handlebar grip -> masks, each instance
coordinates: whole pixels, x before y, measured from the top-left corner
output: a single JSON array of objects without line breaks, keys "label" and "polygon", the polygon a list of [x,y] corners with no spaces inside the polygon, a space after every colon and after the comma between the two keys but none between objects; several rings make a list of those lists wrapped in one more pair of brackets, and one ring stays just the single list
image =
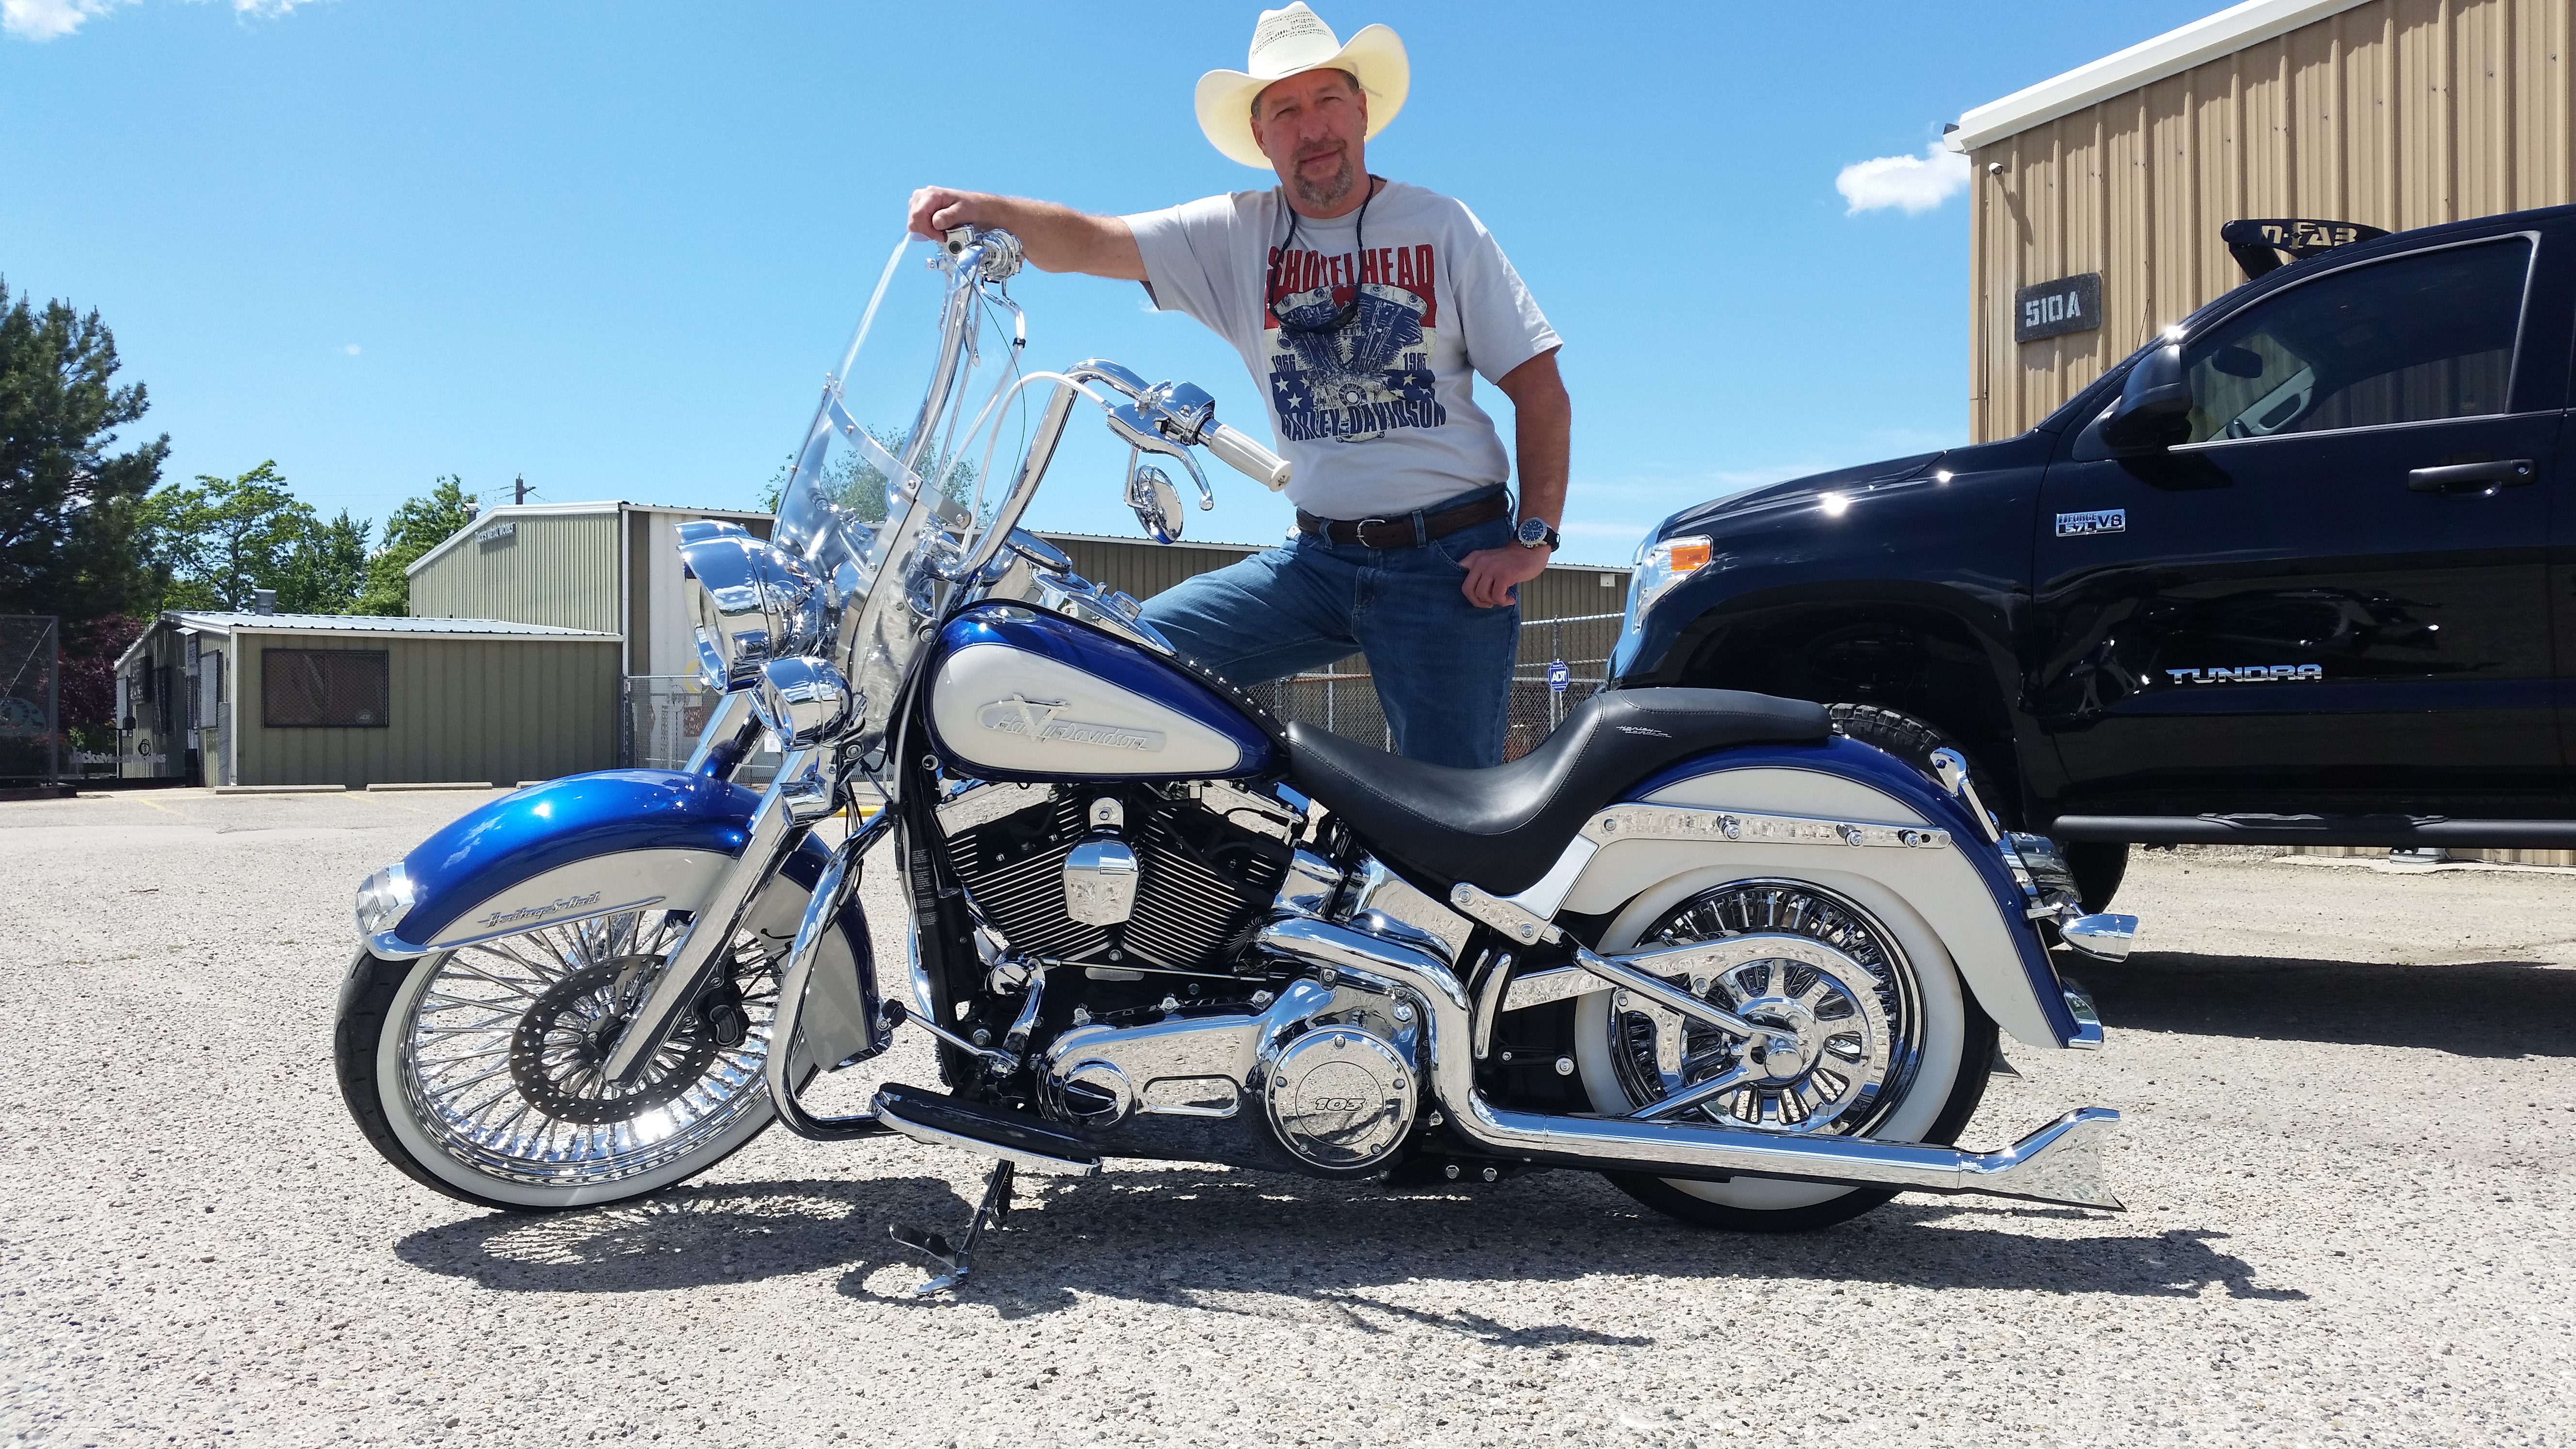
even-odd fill
[{"label": "handlebar grip", "polygon": [[1290,478],[1291,465],[1245,434],[1222,423],[1212,423],[1202,434],[1201,441],[1213,455],[1234,469],[1274,492],[1282,490]]}]

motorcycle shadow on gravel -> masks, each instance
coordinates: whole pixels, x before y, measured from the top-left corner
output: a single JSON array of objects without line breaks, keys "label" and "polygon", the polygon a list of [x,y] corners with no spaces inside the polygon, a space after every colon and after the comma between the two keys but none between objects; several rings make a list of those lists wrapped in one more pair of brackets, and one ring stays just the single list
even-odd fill
[{"label": "motorcycle shadow on gravel", "polygon": [[[2239,1300],[2300,1301],[2304,1292],[2258,1285],[2256,1268],[2219,1247],[2225,1235],[2196,1229],[2136,1234],[2122,1220],[2069,1210],[1907,1198],[1816,1235],[1756,1236],[1688,1229],[1641,1208],[1593,1176],[1545,1173],[1474,1190],[1409,1193],[1225,1169],[1140,1167],[1089,1180],[1024,1183],[1009,1227],[985,1240],[964,1297],[1011,1319],[1042,1316],[1099,1296],[1260,1317],[1327,1315],[1367,1333],[1430,1326],[1499,1347],[1643,1346],[1653,1339],[1554,1322],[1513,1326],[1494,1316],[1393,1302],[1411,1284],[1507,1285],[1506,1302],[1521,1310],[1556,1308],[1549,1288],[1603,1276],[1752,1289],[1795,1282],[1846,1293],[1880,1286],[2194,1298],[2214,1289]],[[837,1289],[850,1298],[905,1306],[922,1266],[886,1238],[890,1221],[959,1230],[972,1205],[948,1179],[921,1175],[857,1180],[796,1180],[684,1186],[639,1203],[559,1214],[478,1216],[408,1235],[394,1250],[411,1267],[514,1293],[608,1293],[720,1287],[838,1270]],[[2100,1231],[2069,1238],[2044,1224],[2087,1223]]]},{"label": "motorcycle shadow on gravel", "polygon": [[2475,1058],[2576,1057],[2576,970],[2539,962],[2495,961],[2418,965],[2377,964],[2160,952],[2138,954],[2118,967],[2081,973],[2107,1026],[2191,1035],[2424,1048]]},{"label": "motorcycle shadow on gravel", "polygon": [[[1545,1287],[1605,1275],[1750,1287],[1800,1281],[1844,1291],[1879,1286],[2194,1297],[2213,1289],[2247,1301],[2304,1301],[2305,1292],[2258,1285],[2255,1267],[2216,1246],[2226,1235],[2208,1231],[2121,1232],[2122,1220],[2073,1210],[1904,1197],[1854,1221],[1813,1235],[1750,1235],[1691,1229],[1640,1207],[1596,1177],[1571,1172],[1534,1175],[1474,1191],[1409,1194],[1251,1173],[1179,1169],[1052,1184],[985,1251],[971,1292],[1011,1318],[1066,1308],[1088,1294],[1270,1315],[1284,1299],[1322,1303],[1368,1329],[1390,1329],[1399,1321],[1433,1323],[1503,1346],[1651,1342],[1559,1326],[1513,1330],[1469,1314],[1430,1314],[1373,1297],[1374,1290],[1428,1281],[1512,1284],[1510,1300],[1530,1307],[1547,1301]],[[2021,1231],[2015,1222],[2089,1222],[2105,1232],[2074,1238]],[[858,1270],[843,1278],[844,1292],[869,1292]]]},{"label": "motorcycle shadow on gravel", "polygon": [[721,1286],[810,1273],[892,1256],[885,1229],[891,1219],[961,1226],[970,1209],[946,1180],[926,1175],[867,1179],[687,1184],[636,1202],[556,1213],[491,1213],[412,1233],[393,1244],[396,1257],[423,1272],[470,1279],[488,1290],[530,1293],[638,1292]]}]

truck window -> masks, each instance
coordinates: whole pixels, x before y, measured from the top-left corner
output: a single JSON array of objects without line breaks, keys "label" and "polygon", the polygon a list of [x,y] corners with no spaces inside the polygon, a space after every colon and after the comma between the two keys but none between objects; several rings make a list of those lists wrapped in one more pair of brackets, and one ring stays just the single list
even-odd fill
[{"label": "truck window", "polygon": [[2517,238],[2433,251],[2336,272],[2258,303],[2190,343],[2184,355],[2193,401],[2189,442],[2260,437],[2504,413],[2531,249],[2528,238]]}]

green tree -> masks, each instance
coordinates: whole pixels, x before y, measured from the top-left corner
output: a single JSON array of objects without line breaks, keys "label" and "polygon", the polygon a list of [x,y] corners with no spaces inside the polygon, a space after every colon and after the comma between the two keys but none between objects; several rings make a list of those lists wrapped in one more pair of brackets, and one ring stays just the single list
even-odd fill
[{"label": "green tree", "polygon": [[60,614],[68,625],[151,605],[156,585],[135,543],[142,501],[155,485],[169,448],[167,436],[118,452],[116,430],[140,419],[148,405],[143,384],[112,385],[119,363],[112,334],[94,310],[83,316],[58,299],[37,312],[23,295],[13,305],[4,279],[0,279],[0,611]]},{"label": "green tree", "polygon": [[257,588],[281,588],[297,550],[319,527],[311,508],[293,497],[272,459],[233,479],[200,474],[193,485],[170,485],[148,496],[143,511],[153,553],[167,581],[161,607],[237,611],[252,608]]},{"label": "green tree", "polygon": [[[836,447],[829,455],[820,477],[825,493],[859,520],[881,525],[887,517],[886,472],[856,448]],[[961,455],[922,461],[923,476],[935,479],[940,494],[961,508],[973,507],[978,467]],[[761,505],[774,514],[794,474],[795,458],[792,453],[781,465],[764,490]],[[900,460],[909,439],[910,431],[871,426],[866,431],[889,455]],[[1000,500],[986,499],[987,512]]]},{"label": "green tree", "polygon": [[369,577],[368,537],[372,522],[354,520],[344,508],[334,520],[315,522],[297,542],[287,560],[285,571],[272,586],[278,590],[278,607],[283,612],[332,614],[354,612]]},{"label": "green tree", "polygon": [[386,521],[380,550],[367,560],[364,586],[354,612],[401,617],[409,612],[407,567],[425,553],[472,522],[477,512],[474,497],[464,492],[457,475],[441,476],[429,495],[406,499]]}]

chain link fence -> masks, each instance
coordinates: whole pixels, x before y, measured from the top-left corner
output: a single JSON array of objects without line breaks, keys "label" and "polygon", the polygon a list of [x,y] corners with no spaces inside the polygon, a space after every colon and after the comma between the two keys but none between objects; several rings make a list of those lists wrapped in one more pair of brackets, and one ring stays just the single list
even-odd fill
[{"label": "chain link fence", "polygon": [[[705,688],[695,675],[677,676],[626,676],[619,759],[622,766],[675,770],[686,767],[706,723],[721,696]],[[756,787],[767,784],[780,760],[765,738],[749,761],[731,777],[738,783]]]},{"label": "chain link fence", "polygon": [[[1606,685],[1607,666],[1623,615],[1605,614],[1522,623],[1509,699],[1504,759],[1520,758],[1546,739],[1573,708]],[[627,766],[668,769],[685,767],[717,698],[693,676],[627,676],[620,759]],[[1356,655],[1335,669],[1299,675],[1246,690],[1282,719],[1303,721],[1391,751],[1391,734],[1366,662]],[[767,780],[779,757],[763,750],[735,778],[754,786]]]},{"label": "chain link fence", "polygon": [[[1546,739],[1574,707],[1606,685],[1608,662],[1624,616],[1617,613],[1525,622],[1521,625],[1508,706],[1504,759],[1517,759]],[[1390,751],[1393,740],[1364,660],[1356,656],[1332,670],[1295,676],[1248,690],[1281,719],[1303,721]]]},{"label": "chain link fence", "polygon": [[0,783],[55,782],[60,778],[63,743],[59,729],[60,685],[60,628],[56,616],[0,615]]}]

